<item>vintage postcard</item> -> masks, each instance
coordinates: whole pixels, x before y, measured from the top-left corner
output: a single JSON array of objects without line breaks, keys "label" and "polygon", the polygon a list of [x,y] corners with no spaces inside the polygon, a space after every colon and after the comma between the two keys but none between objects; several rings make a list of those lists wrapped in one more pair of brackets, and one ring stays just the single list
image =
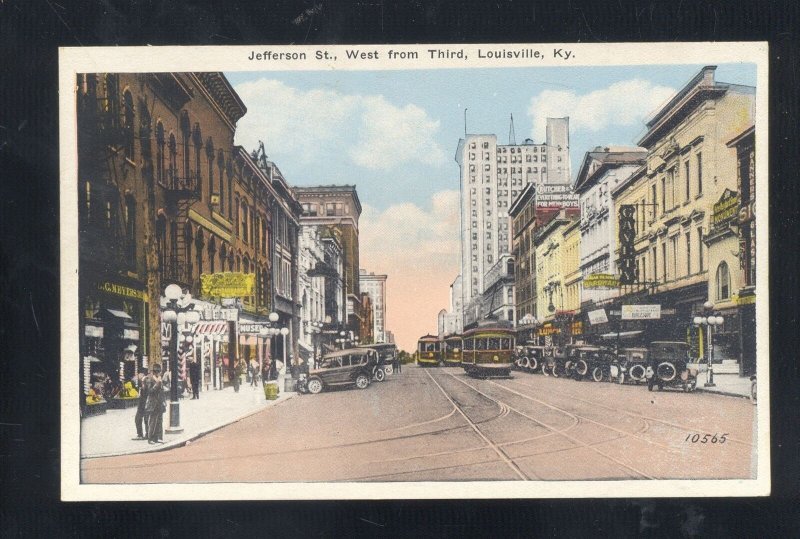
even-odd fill
[{"label": "vintage postcard", "polygon": [[750,496],[770,493],[767,43],[413,45],[64,48],[60,50],[62,401],[62,499],[66,500],[488,498]]}]

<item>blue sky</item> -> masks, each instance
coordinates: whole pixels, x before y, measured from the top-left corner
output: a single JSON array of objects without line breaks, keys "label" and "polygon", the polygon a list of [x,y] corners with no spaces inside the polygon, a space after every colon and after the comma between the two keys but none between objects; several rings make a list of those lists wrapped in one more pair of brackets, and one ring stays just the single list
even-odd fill
[{"label": "blue sky", "polygon": [[[249,110],[237,125],[236,143],[253,150],[262,139],[269,158],[277,164],[292,185],[355,184],[364,209],[360,221],[360,267],[387,275],[387,328],[395,332],[400,347],[412,351],[419,335],[436,332],[436,313],[448,307],[449,285],[459,272],[458,167],[453,158],[459,139],[464,133],[464,107],[467,111],[467,132],[496,134],[500,143],[508,143],[509,117],[513,113],[517,143],[529,137],[542,143],[546,117],[570,116],[570,148],[573,179],[585,152],[599,145],[633,146],[644,132],[644,122],[701,69],[702,65],[579,67],[373,71],[246,72],[225,73]],[[717,81],[756,86],[755,64],[719,65],[716,74]]]},{"label": "blue sky", "polygon": [[[440,190],[457,188],[458,168],[453,158],[459,137],[464,134],[464,107],[468,108],[467,126],[469,133],[495,133],[503,144],[508,141],[509,117],[513,113],[517,142],[531,136],[539,143],[545,133],[534,133],[534,120],[529,113],[532,100],[543,94],[551,97],[547,103],[552,115],[574,117],[571,127],[571,156],[573,177],[585,151],[598,145],[634,145],[643,128],[643,121],[662,101],[661,96],[682,86],[700,69],[700,65],[668,66],[575,67],[385,71],[238,72],[225,74],[242,95],[249,112],[239,123],[237,142],[251,149],[259,138],[264,140],[267,152],[293,184],[304,185],[323,183],[356,183],[362,200],[382,210],[398,200],[407,200],[429,206],[432,194]],[[612,118],[591,127],[575,116],[576,99],[564,99],[566,93],[582,97],[634,79],[646,83],[637,87],[650,95],[629,95],[631,119]],[[287,114],[285,108],[259,96],[258,82],[276,81],[304,96],[314,91],[330,93],[327,98],[306,101],[310,105],[351,100],[331,132],[320,138],[313,135],[327,119],[323,111],[294,110]],[[411,155],[398,157],[384,166],[371,168],[363,166],[372,146],[376,152],[394,152],[395,142],[406,140],[389,125],[380,125],[381,104],[399,108],[399,115],[422,123],[420,144]],[[727,64],[718,66],[716,77],[719,81],[755,85],[756,76],[754,64]],[[371,116],[356,101],[381,96],[386,103],[374,102]],[[277,131],[259,128],[277,117],[287,128]],[[309,141],[288,143],[282,135],[288,131]],[[347,152],[359,146],[367,153],[357,160]],[[425,113],[415,116],[416,107]]]}]

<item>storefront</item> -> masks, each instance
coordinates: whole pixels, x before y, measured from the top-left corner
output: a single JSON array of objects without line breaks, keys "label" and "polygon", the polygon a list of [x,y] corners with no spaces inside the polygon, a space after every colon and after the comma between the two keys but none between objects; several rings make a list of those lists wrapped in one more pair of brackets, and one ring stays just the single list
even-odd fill
[{"label": "storefront", "polygon": [[81,385],[84,396],[92,389],[107,399],[119,394],[126,382],[134,379],[141,369],[147,367],[147,356],[142,354],[147,350],[147,318],[149,306],[144,284],[136,280],[120,278],[114,281],[103,279],[93,279],[88,275],[84,275],[81,284],[81,295],[83,299],[81,322]]}]

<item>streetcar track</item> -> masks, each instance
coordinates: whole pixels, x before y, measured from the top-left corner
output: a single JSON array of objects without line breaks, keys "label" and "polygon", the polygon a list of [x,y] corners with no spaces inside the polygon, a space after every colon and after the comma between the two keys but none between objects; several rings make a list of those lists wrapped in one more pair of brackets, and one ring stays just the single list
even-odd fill
[{"label": "streetcar track", "polygon": [[[521,479],[526,480],[530,479],[518,466],[513,460],[511,460],[505,452],[487,437],[485,436],[477,426],[455,402],[430,373],[426,371],[426,373],[443,394],[453,405],[457,407],[459,412],[475,433],[479,435],[495,452]],[[490,398],[489,400],[495,400]]]},{"label": "streetcar track", "polygon": [[592,419],[575,413],[525,394],[503,385],[492,381],[488,382],[492,384],[529,400],[540,403],[547,407],[562,413],[573,416],[582,418],[586,421],[607,429],[632,438],[637,439],[652,445],[658,446],[670,452],[674,453],[678,452],[676,448],[638,436],[638,433],[629,432]]},{"label": "streetcar track", "polygon": [[[598,402],[589,400],[575,396],[570,393],[556,390],[552,388],[548,387],[546,391],[583,402],[589,404],[602,407],[612,411],[619,412],[634,417],[648,421],[659,423],[685,432],[693,432],[697,433],[702,432],[696,428],[685,426],[665,420],[631,412],[627,410],[611,406]],[[752,444],[740,439],[728,436],[727,440],[744,446],[748,448],[752,448]],[[541,388],[532,384],[523,382],[516,380],[512,380],[516,383],[537,390],[541,390]]]},{"label": "streetcar track", "polygon": [[461,453],[474,452],[488,450],[489,448],[484,445],[483,446],[470,448],[465,448],[453,450],[402,457],[387,459],[381,459],[366,461],[367,464],[408,461],[417,459],[430,458],[457,454]]},{"label": "streetcar track", "polygon": [[[656,478],[621,461],[607,454],[593,446],[574,437],[564,432],[560,432],[556,429],[533,417],[510,406],[510,409],[520,415],[558,434],[579,445],[597,453],[601,456],[634,473],[647,479],[656,479]],[[454,379],[472,389],[478,393],[491,400],[499,401],[487,395],[475,387],[462,380],[450,373],[446,373]],[[561,412],[571,416],[578,417],[578,416],[567,411],[561,410]],[[489,380],[489,382],[502,388],[501,385]],[[507,389],[513,392],[510,388],[505,388]]]},{"label": "streetcar track", "polygon": [[383,430],[373,431],[378,433],[391,432],[401,430],[409,429],[426,425],[442,421],[447,419],[455,414],[457,410],[455,406],[454,406],[450,413],[434,419],[423,422],[406,425]]}]

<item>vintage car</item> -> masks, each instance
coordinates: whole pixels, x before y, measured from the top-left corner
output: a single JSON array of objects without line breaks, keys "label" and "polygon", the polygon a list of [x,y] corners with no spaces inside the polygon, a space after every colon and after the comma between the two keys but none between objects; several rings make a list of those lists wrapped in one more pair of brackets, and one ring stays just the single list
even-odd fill
[{"label": "vintage car", "polygon": [[361,390],[368,387],[374,375],[374,371],[378,364],[378,356],[375,351],[367,348],[353,348],[330,353],[324,356],[315,369],[310,369],[302,385],[299,389],[314,394],[320,393],[323,389],[335,386],[354,385]]},{"label": "vintage car", "polygon": [[694,391],[699,367],[696,363],[691,362],[689,345],[684,342],[662,341],[651,342],[648,352],[647,365],[645,372],[648,388],[651,392],[655,386],[660,390],[666,387],[677,387],[686,392]]},{"label": "vintage car", "polygon": [[547,376],[560,377],[568,375],[569,352],[568,347],[545,347],[543,350],[543,359],[541,363],[541,372]]},{"label": "vintage car", "polygon": [[545,353],[545,346],[529,345],[517,346],[517,351],[515,363],[519,369],[535,372],[539,371],[543,361]]},{"label": "vintage car", "polygon": [[610,379],[622,384],[629,382],[638,383],[646,381],[646,372],[648,353],[648,349],[640,347],[628,347],[619,349],[617,356],[610,366]]},{"label": "vintage car", "polygon": [[398,353],[397,346],[391,343],[376,343],[378,344],[361,345],[365,348],[368,348],[376,351],[378,356],[378,365],[382,368],[385,375],[391,375],[393,372],[393,362],[396,358]]},{"label": "vintage car", "polygon": [[612,356],[610,351],[603,347],[584,345],[574,345],[567,348],[567,359],[565,363],[566,370],[574,379],[579,380],[586,378],[590,378],[594,381],[599,382],[608,378]]}]

